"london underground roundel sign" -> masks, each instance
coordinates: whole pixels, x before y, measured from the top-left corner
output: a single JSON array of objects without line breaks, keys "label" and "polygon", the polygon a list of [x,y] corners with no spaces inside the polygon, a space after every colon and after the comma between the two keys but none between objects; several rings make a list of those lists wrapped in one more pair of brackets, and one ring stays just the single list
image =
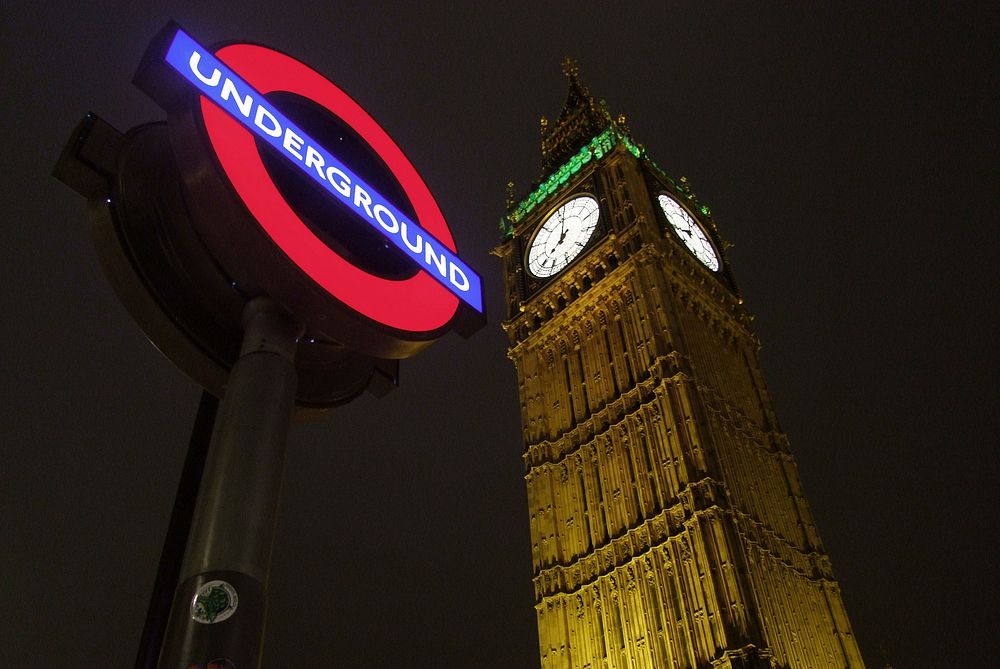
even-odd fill
[{"label": "london underground roundel sign", "polygon": [[[175,25],[171,24],[153,43],[135,80],[170,112],[176,129],[175,152],[185,180],[196,225],[221,265],[240,283],[280,300],[297,316],[349,346],[388,357],[408,356],[411,347],[381,343],[384,338],[416,342],[433,339],[462,318],[481,316],[483,311],[481,278],[458,257],[451,231],[426,184],[396,144],[365,110],[333,83],[301,62],[281,52],[256,44],[230,44],[212,52]],[[332,238],[301,214],[301,208],[275,178],[274,156],[301,181],[307,181],[331,216],[347,217],[380,235],[382,246],[408,261],[412,271],[395,274],[374,270],[348,240]],[[395,202],[366,181],[347,157],[343,157],[293,120],[296,109],[286,109],[281,100],[299,99],[333,117],[358,138],[394,185]],[[219,200],[233,199],[248,216],[219,215]]]}]

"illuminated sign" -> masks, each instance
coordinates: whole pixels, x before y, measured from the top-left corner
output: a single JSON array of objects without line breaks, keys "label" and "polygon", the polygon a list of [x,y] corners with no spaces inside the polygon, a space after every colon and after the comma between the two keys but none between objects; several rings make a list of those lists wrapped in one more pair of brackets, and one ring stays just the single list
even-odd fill
[{"label": "illuminated sign", "polygon": [[[214,54],[178,29],[165,53],[166,62],[203,95],[200,106],[208,138],[223,170],[247,208],[272,240],[306,274],[335,297],[357,311],[387,326],[414,331],[428,331],[442,326],[454,315],[457,297],[478,313],[483,312],[481,279],[457,256],[449,228],[423,180],[388,135],[361,107],[335,85],[294,58],[259,45],[237,44],[221,48]],[[296,214],[274,184],[261,159],[254,137],[264,141],[424,270],[408,279],[394,280],[379,277],[355,266],[316,236]],[[264,96],[274,91],[292,92],[320,105],[345,122],[375,151],[401,186],[420,223],[415,222],[290,119]]]}]

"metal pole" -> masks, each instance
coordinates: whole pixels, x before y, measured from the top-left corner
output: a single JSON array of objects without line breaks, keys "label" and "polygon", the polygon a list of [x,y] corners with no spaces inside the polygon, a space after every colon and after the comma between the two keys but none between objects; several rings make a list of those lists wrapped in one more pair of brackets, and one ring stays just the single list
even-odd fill
[{"label": "metal pole", "polygon": [[198,498],[192,528],[169,621],[159,669],[255,669],[259,667],[266,606],[266,590],[287,437],[296,393],[295,346],[303,328],[269,298],[256,298],[247,304],[243,314],[244,336],[240,356],[231,371],[214,430]]},{"label": "metal pole", "polygon": [[155,669],[161,652],[166,627],[178,581],[185,548],[188,541],[195,504],[219,403],[217,399],[207,391],[203,391],[192,430],[187,453],[182,470],[173,508],[162,550],[158,569],[136,660],[135,669]]}]

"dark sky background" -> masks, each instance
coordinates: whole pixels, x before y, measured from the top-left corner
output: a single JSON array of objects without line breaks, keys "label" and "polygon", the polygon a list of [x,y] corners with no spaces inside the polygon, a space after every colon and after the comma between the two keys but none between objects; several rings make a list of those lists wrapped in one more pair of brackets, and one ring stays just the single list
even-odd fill
[{"label": "dark sky background", "polygon": [[516,383],[499,326],[502,291],[498,262],[490,255],[510,178],[522,196],[539,176],[538,116],[556,117],[566,94],[559,62],[572,53],[591,92],[628,117],[634,136],[670,175],[687,175],[734,246],[728,254],[764,345],[763,365],[869,668],[979,667],[996,636],[998,465],[997,195],[997,15],[967,3],[704,3],[119,2],[37,3],[8,0],[0,12],[4,154],[2,186],[2,458],[0,491],[0,666],[128,667],[133,661],[200,390],[149,345],[111,291],[98,266],[81,197],[48,175],[74,125],[91,109],[122,130],[164,116],[130,81],[147,42],[172,17],[204,43],[241,37],[290,52],[330,77],[375,115],[422,172],[450,222],[463,257],[485,277],[492,322],[469,341],[451,334],[402,366],[402,387],[380,401],[368,396],[291,432],[271,579],[271,608],[264,659],[265,667],[537,668],[538,664]]}]

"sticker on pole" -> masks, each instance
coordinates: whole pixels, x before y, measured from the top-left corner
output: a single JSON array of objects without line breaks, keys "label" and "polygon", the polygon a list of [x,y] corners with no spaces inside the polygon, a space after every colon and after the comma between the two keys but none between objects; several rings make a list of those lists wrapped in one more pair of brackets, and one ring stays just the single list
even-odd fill
[{"label": "sticker on pole", "polygon": [[218,623],[226,620],[234,614],[238,606],[238,596],[234,587],[224,580],[213,580],[203,584],[197,591],[191,602],[191,618],[199,623],[206,624]]}]

